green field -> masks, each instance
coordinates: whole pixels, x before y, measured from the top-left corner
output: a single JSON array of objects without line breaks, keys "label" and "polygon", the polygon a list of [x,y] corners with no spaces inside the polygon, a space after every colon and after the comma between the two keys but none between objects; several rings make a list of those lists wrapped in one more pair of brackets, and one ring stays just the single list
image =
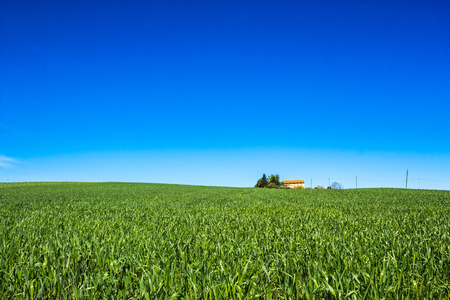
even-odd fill
[{"label": "green field", "polygon": [[363,298],[414,299],[435,298],[450,299],[450,191],[438,191],[385,189],[331,190],[290,190],[207,187],[153,184],[109,183],[0,183],[0,298],[123,299],[139,298],[154,299],[241,299],[251,298],[280,299]]}]

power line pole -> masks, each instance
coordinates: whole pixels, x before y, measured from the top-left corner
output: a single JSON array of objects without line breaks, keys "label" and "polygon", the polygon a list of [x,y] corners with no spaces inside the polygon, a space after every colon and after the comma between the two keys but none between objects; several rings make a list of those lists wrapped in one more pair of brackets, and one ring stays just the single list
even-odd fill
[{"label": "power line pole", "polygon": [[331,186],[330,182],[330,178],[328,178],[329,180],[329,186],[328,184],[329,188]]},{"label": "power line pole", "polygon": [[311,190],[312,188],[312,177],[311,179]]},{"label": "power line pole", "polygon": [[419,178],[419,189],[421,189],[421,178]]},{"label": "power line pole", "polygon": [[358,187],[358,183],[357,185],[358,181],[357,183],[357,177],[356,175],[356,190]]},{"label": "power line pole", "polygon": [[343,177],[341,177],[341,189],[343,189]]},{"label": "power line pole", "polygon": [[408,171],[409,171],[407,168],[406,179],[406,187],[405,187],[407,190],[408,178]]}]

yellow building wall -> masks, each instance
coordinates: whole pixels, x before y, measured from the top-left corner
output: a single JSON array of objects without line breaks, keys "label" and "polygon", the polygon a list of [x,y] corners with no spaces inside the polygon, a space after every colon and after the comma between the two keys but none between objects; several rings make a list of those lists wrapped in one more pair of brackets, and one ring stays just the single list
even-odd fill
[{"label": "yellow building wall", "polygon": [[291,183],[287,183],[289,184],[285,184],[290,188],[295,188],[301,186],[305,187],[304,186],[304,183],[297,183],[293,184]]}]

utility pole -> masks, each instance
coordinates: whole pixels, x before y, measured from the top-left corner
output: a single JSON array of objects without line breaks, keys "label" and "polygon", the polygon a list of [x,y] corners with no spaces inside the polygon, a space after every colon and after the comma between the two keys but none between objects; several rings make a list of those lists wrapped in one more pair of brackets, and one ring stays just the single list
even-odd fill
[{"label": "utility pole", "polygon": [[419,189],[421,189],[421,178],[419,178]]},{"label": "utility pole", "polygon": [[328,178],[329,180],[329,185],[327,186],[331,187],[330,180],[330,178]]},{"label": "utility pole", "polygon": [[358,188],[357,179],[357,175],[356,178],[356,190]]},{"label": "utility pole", "polygon": [[312,188],[312,177],[311,179],[311,190]]},{"label": "utility pole", "polygon": [[341,177],[341,189],[343,189],[343,177]]},{"label": "utility pole", "polygon": [[407,189],[408,179],[408,170],[407,168],[406,177],[406,182],[405,189]]}]

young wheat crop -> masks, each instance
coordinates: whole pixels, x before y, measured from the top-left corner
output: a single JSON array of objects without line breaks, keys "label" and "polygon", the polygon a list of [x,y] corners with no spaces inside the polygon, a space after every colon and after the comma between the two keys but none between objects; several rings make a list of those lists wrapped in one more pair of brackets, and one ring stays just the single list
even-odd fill
[{"label": "young wheat crop", "polygon": [[0,299],[20,298],[101,299],[165,298],[188,299],[313,299],[328,298],[369,299],[390,298],[401,299],[450,298],[450,191],[438,191],[385,189],[331,190],[289,190],[206,187],[153,184],[98,183],[0,183]]}]

